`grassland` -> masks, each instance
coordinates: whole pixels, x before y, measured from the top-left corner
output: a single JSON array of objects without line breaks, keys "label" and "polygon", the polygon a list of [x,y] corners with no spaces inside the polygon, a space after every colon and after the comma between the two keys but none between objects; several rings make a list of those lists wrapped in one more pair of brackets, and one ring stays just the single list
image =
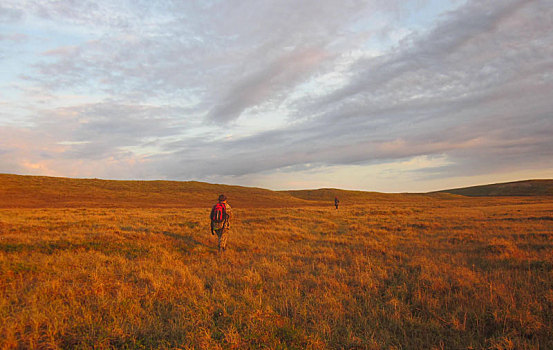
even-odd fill
[{"label": "grassland", "polygon": [[544,179],[542,180],[528,180],[512,182],[493,184],[467,187],[442,191],[442,192],[467,196],[553,196],[553,180],[548,180]]},{"label": "grassland", "polygon": [[216,251],[216,239],[209,234],[207,218],[210,206],[186,207],[152,207],[99,207],[100,196],[88,207],[5,207],[0,210],[0,348],[82,348],[279,349],[553,349],[553,197],[471,198],[449,195],[368,195],[356,203],[356,195],[349,197],[338,211],[328,202],[314,199],[304,206],[292,199],[289,206],[269,208],[273,194],[267,193],[263,209],[241,206],[229,199],[235,214],[228,251],[221,255]]},{"label": "grassland", "polygon": [[285,192],[278,192],[257,188],[213,184],[191,181],[184,182],[170,181],[121,181],[94,179],[79,179],[37,176],[25,176],[6,174],[0,174],[0,208],[92,208],[96,207],[105,208],[187,208],[210,207],[218,193],[226,193],[239,207],[246,208],[263,206],[280,207],[292,207],[318,205],[313,201],[308,201],[292,196]]}]

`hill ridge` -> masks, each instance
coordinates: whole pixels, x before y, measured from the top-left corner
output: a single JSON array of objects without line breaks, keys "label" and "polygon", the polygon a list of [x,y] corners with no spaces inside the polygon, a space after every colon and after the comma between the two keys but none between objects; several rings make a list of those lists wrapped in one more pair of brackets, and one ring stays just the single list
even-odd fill
[{"label": "hill ridge", "polygon": [[452,194],[476,197],[489,196],[549,196],[553,195],[553,179],[531,179],[527,180],[523,180],[490,184],[478,185],[451,189],[432,192],[435,193],[448,193]]},{"label": "hill ridge", "polygon": [[0,208],[49,208],[100,207],[143,208],[147,207],[210,208],[220,193],[225,193],[229,198],[229,202],[243,208],[260,207],[292,207],[332,205],[334,197],[338,196],[342,204],[357,204],[369,202],[428,200],[453,198],[457,195],[470,196],[553,196],[553,180],[524,180],[515,182],[476,186],[424,193],[403,193],[393,194],[377,192],[329,188],[277,191],[256,187],[210,183],[198,181],[152,180],[109,180],[93,178],[88,179],[45,176],[0,174]]},{"label": "hill ridge", "polygon": [[124,180],[80,179],[61,177],[22,175],[0,174],[0,208],[19,207],[89,207],[179,207],[183,208],[210,207],[220,193],[224,193],[231,198],[242,207],[260,206],[265,207],[272,205],[277,207],[310,205],[310,203],[290,195],[256,187],[250,187],[221,184],[213,184],[197,181],[151,180]]}]

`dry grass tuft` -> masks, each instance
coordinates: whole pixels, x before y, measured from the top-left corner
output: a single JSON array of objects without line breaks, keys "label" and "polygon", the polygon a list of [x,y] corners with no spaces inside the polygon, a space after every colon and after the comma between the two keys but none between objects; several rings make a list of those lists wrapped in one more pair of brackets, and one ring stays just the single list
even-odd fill
[{"label": "dry grass tuft", "polygon": [[508,259],[521,259],[525,258],[525,254],[518,248],[515,242],[502,238],[493,238],[485,248],[491,258]]}]

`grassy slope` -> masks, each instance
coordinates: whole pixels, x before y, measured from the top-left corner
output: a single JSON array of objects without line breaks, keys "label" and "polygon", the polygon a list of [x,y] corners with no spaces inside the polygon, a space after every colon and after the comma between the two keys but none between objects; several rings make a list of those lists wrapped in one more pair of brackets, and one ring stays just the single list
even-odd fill
[{"label": "grassy slope", "polygon": [[453,200],[375,203],[344,207],[339,210],[317,207],[250,210],[236,207],[228,250],[222,257],[216,253],[216,239],[207,232],[207,208],[186,209],[164,208],[54,208],[0,209],[0,349],[35,348],[111,349],[115,348],[214,349],[553,349],[553,241],[553,207],[550,198],[457,198]]},{"label": "grassy slope", "polygon": [[18,207],[22,208],[45,207],[55,208],[70,207],[110,207],[129,208],[152,207],[174,207],[187,208],[210,207],[220,193],[226,194],[232,204],[242,208],[253,207],[290,207],[307,206],[315,204],[292,196],[286,193],[272,191],[264,189],[247,187],[211,184],[191,181],[184,182],[170,181],[123,181],[88,179],[78,179],[36,176],[25,176],[0,174],[0,208]]},{"label": "grassy slope", "polygon": [[410,202],[419,200],[426,200],[452,199],[456,197],[446,193],[441,193],[421,194],[409,193],[393,194],[374,192],[345,190],[330,188],[322,188],[324,189],[304,190],[298,190],[282,191],[283,193],[287,193],[294,197],[311,201],[318,201],[328,203],[334,203],[334,198],[337,197],[342,205],[347,204],[356,204],[380,202]]},{"label": "grassy slope", "polygon": [[443,193],[425,194],[389,194],[374,192],[352,191],[333,189],[290,191],[274,191],[258,188],[214,184],[192,181],[124,181],[89,179],[78,179],[40,176],[27,176],[0,174],[0,208],[66,208],[89,207],[138,208],[199,208],[210,207],[221,192],[228,196],[231,204],[240,208],[265,207],[293,207],[333,205],[334,196],[338,196],[342,205],[397,201],[405,201],[409,202],[419,200],[428,201],[455,198],[451,195]]},{"label": "grassy slope", "polygon": [[523,181],[493,184],[453,189],[441,191],[439,192],[470,196],[549,196],[553,195],[553,180],[527,180]]},{"label": "grassy slope", "polygon": [[201,208],[211,206],[221,192],[226,194],[233,205],[244,208],[261,207],[292,207],[332,205],[335,196],[339,197],[341,205],[349,205],[367,203],[427,201],[454,199],[455,195],[474,196],[544,196],[553,195],[553,180],[535,180],[479,186],[441,191],[427,194],[390,194],[374,192],[354,191],[327,188],[314,190],[274,191],[258,188],[213,184],[191,181],[124,181],[89,179],[78,179],[38,176],[27,176],[0,174],[0,208],[33,208],[48,207],[52,208],[91,207],[144,208],[152,207],[171,208]]},{"label": "grassy slope", "polygon": [[[274,192],[269,190],[193,182],[81,180],[60,178],[0,175],[0,348],[203,348],[216,349],[289,348],[314,349],[343,348],[370,349],[553,348],[553,242],[553,197],[498,197],[472,198],[449,194],[387,194],[329,189]],[[228,251],[222,257],[216,253],[216,238],[209,234],[207,218],[210,206],[221,191],[228,195],[235,209]],[[331,208],[335,194],[341,199],[341,210]]]}]

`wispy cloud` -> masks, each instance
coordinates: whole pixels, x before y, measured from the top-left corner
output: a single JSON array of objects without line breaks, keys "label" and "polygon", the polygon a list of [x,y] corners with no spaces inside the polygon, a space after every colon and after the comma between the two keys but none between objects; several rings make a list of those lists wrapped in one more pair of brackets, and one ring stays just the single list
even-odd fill
[{"label": "wispy cloud", "polygon": [[[553,8],[544,0],[524,0],[451,2],[444,13],[436,12],[431,23],[420,21],[425,27],[408,27],[417,21],[417,10],[432,14],[433,2],[421,2],[418,8],[399,2],[366,1],[190,2],[155,1],[143,3],[7,1],[0,8],[0,21],[9,29],[0,36],[1,54],[13,69],[1,86],[15,88],[1,100],[7,108],[0,115],[0,171],[101,177],[194,179],[230,182],[283,173],[307,176],[305,172],[345,176],[338,168],[361,167],[376,172],[402,164],[410,185],[416,190],[416,181],[516,172],[522,169],[553,169],[553,119]],[[21,62],[4,54],[17,49],[26,55]],[[448,159],[431,165],[414,159]],[[88,97],[70,102],[64,97],[72,94]],[[25,47],[8,48],[24,38]],[[20,123],[8,122],[16,116]],[[393,176],[402,177],[400,169]]]}]

